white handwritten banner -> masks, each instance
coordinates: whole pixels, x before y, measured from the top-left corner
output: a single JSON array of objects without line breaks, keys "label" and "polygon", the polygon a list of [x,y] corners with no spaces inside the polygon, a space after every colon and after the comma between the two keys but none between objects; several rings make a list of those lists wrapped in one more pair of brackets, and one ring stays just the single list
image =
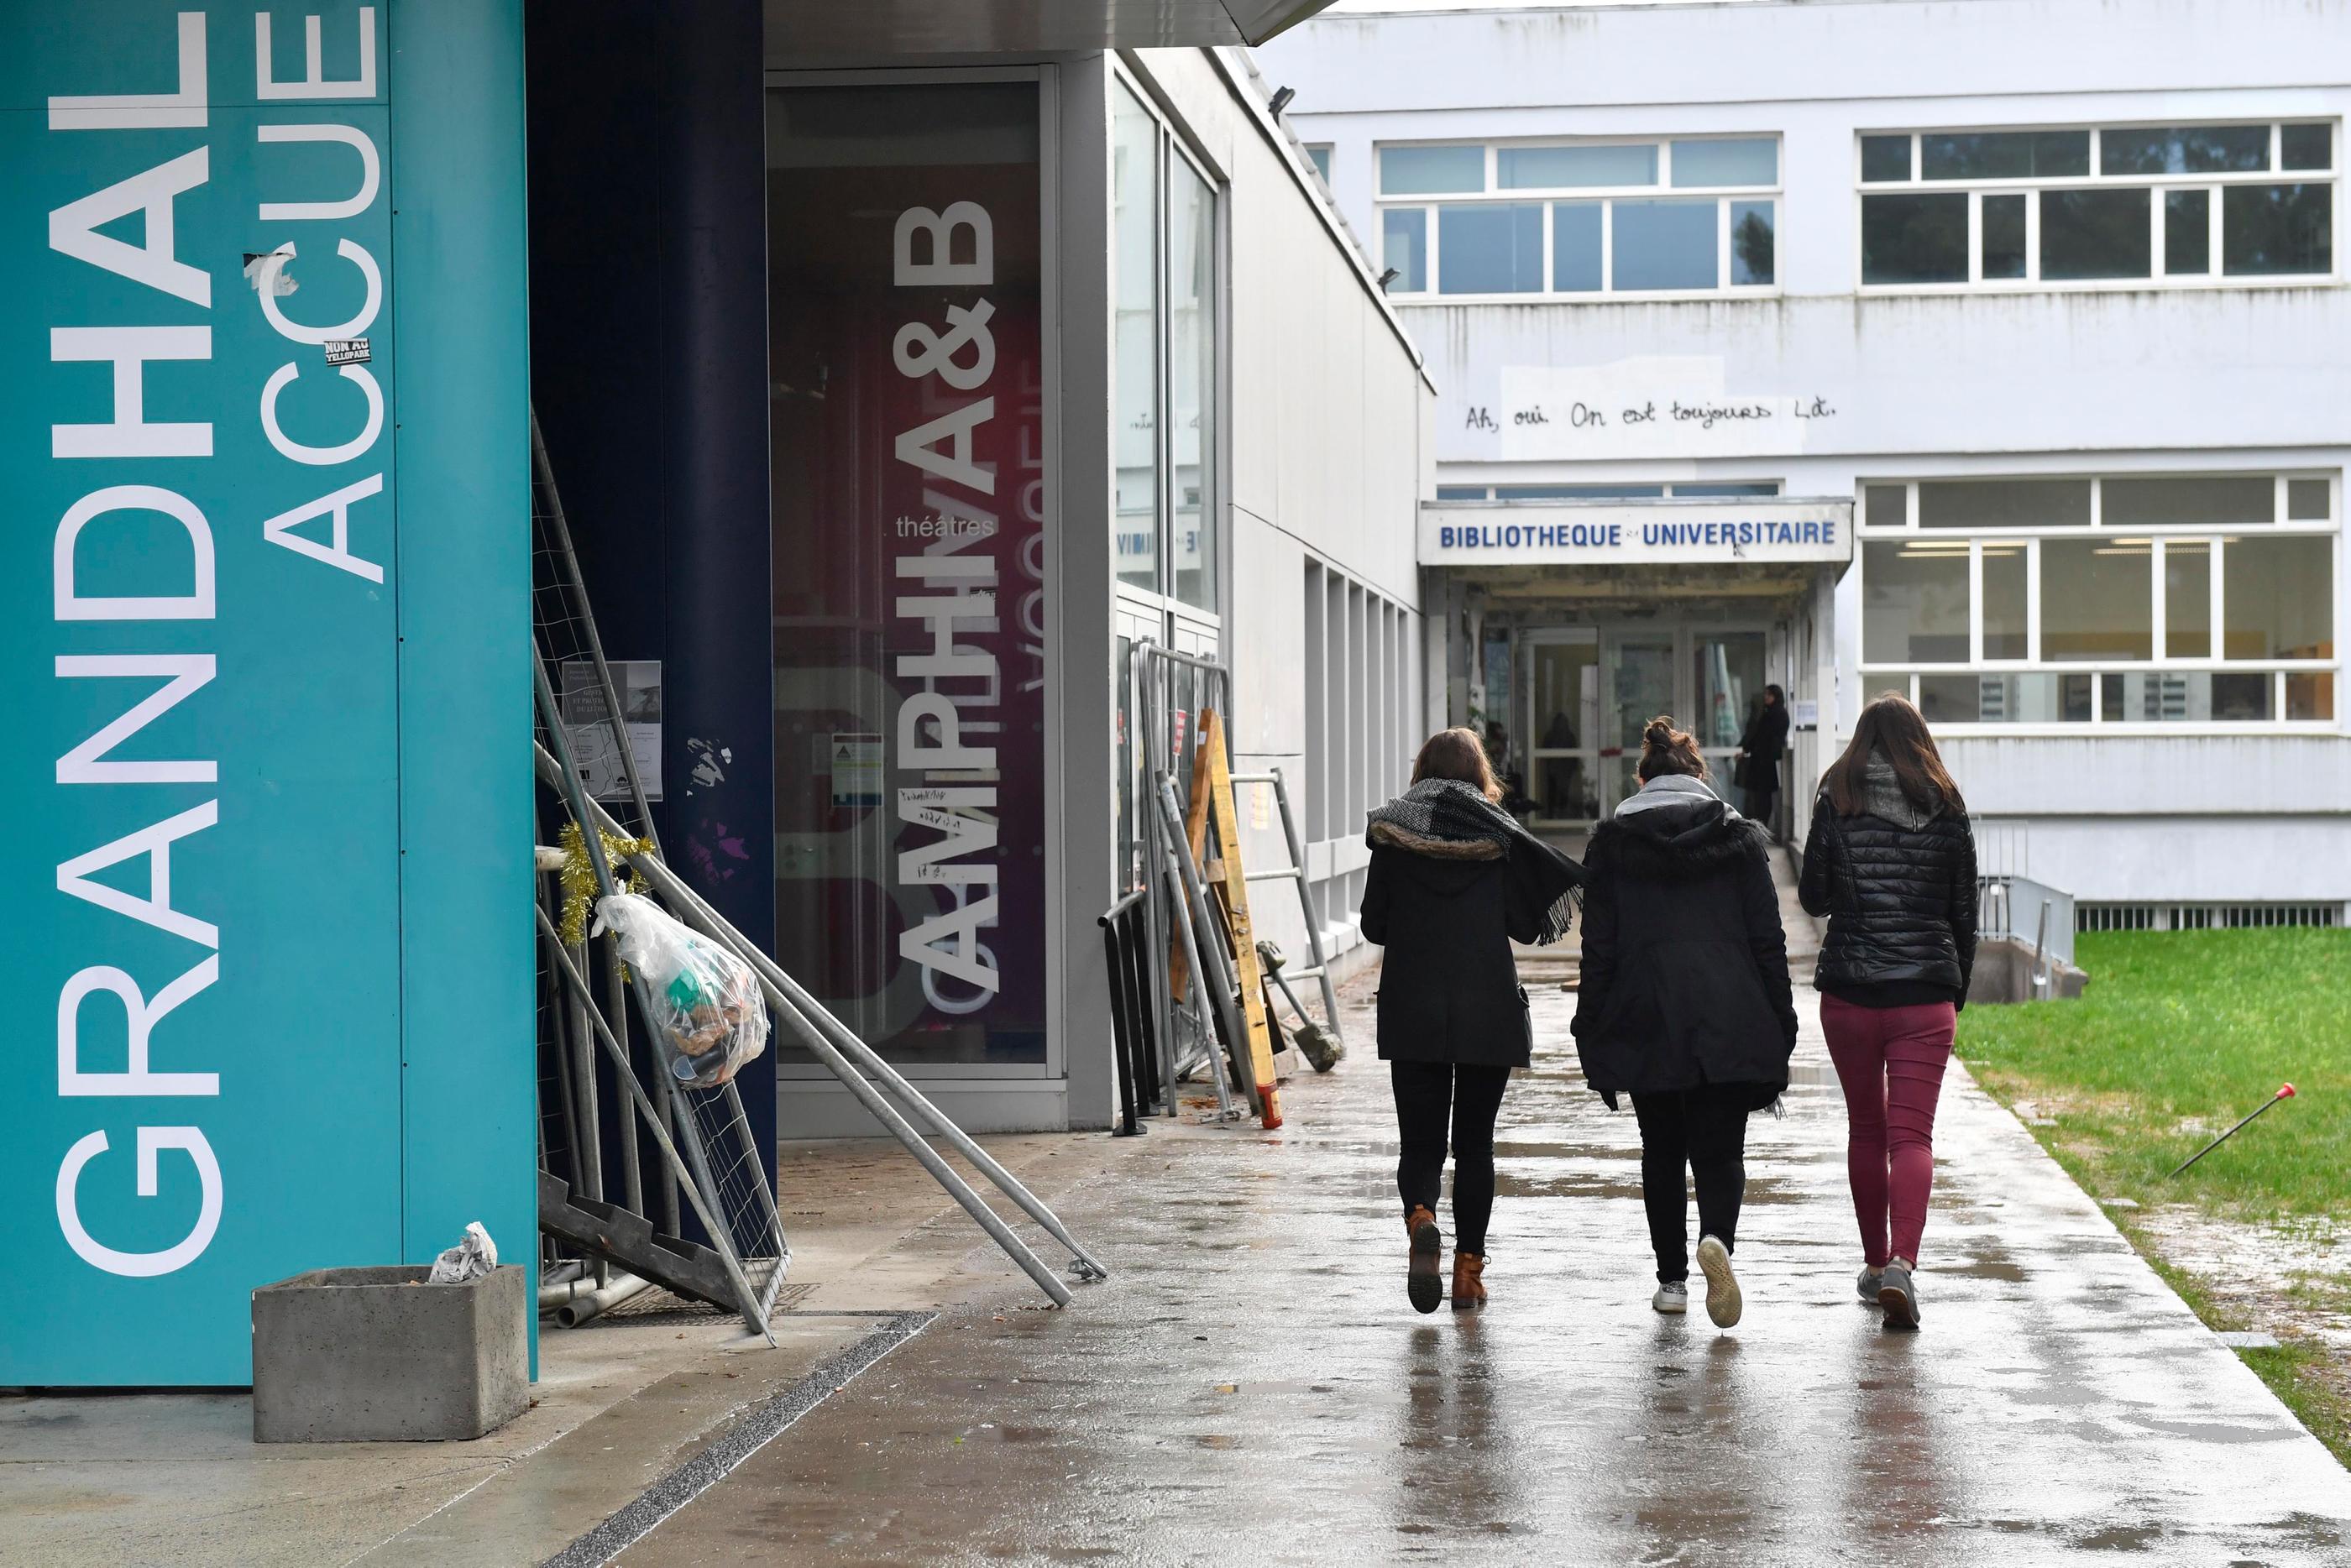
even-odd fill
[{"label": "white handwritten banner", "polygon": [[1457,438],[1489,447],[1493,456],[1508,461],[1714,457],[1790,454],[1803,452],[1812,428],[1838,415],[1826,397],[1803,394],[1756,395],[1727,389],[1723,361],[1717,357],[1637,357],[1588,367],[1504,366],[1498,374],[1499,397],[1493,404],[1468,402],[1453,412]]}]

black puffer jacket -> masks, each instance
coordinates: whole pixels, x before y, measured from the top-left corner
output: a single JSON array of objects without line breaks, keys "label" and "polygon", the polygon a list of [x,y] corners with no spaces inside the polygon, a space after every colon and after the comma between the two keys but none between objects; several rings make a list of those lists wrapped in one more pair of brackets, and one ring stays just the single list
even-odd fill
[{"label": "black puffer jacket", "polygon": [[1377,1055],[1385,1060],[1509,1066],[1530,1064],[1531,1039],[1526,995],[1520,984],[1510,943],[1533,941],[1541,929],[1541,911],[1528,904],[1499,848],[1489,845],[1457,846],[1451,855],[1429,855],[1382,845],[1372,850],[1360,915],[1364,939],[1385,948],[1376,1003]]},{"label": "black puffer jacket", "polygon": [[1909,996],[1924,986],[1964,1006],[1977,941],[1977,867],[1971,831],[1965,815],[1945,810],[1923,811],[1901,794],[1889,764],[1873,756],[1863,813],[1840,817],[1824,792],[1816,801],[1798,890],[1803,909],[1830,921],[1814,982],[1823,992],[1865,998],[1876,992]]},{"label": "black puffer jacket", "polygon": [[1709,1085],[1747,1086],[1750,1109],[1768,1105],[1786,1085],[1797,1026],[1779,905],[1760,827],[1732,811],[1699,781],[1671,775],[1653,782],[1594,832],[1589,846],[1578,1007],[1573,1028],[1588,1083],[1614,1104],[1616,1093],[1659,1094]]}]

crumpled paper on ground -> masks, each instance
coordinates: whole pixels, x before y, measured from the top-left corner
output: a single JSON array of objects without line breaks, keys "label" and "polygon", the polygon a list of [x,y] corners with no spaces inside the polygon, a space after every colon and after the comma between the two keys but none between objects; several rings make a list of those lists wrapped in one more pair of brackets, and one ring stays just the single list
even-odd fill
[{"label": "crumpled paper on ground", "polygon": [[441,1253],[433,1267],[428,1282],[435,1284],[463,1283],[486,1276],[497,1266],[497,1251],[495,1242],[479,1220],[468,1224],[459,1244]]}]

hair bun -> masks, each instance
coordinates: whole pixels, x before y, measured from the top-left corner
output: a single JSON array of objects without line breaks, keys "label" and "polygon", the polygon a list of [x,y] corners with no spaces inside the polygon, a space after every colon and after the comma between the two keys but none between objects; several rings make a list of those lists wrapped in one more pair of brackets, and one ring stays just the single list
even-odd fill
[{"label": "hair bun", "polygon": [[1670,719],[1663,715],[1650,721],[1644,732],[1643,742],[1646,746],[1668,747],[1674,743],[1675,734]]}]

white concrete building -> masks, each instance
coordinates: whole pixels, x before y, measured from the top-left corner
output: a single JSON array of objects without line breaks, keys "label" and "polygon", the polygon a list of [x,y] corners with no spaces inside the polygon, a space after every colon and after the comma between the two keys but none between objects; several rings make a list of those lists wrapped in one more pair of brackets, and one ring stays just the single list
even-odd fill
[{"label": "white concrete building", "polygon": [[2351,452],[2351,296],[2344,289],[2343,119],[2351,103],[2351,3],[2305,0],[1863,0],[1859,2],[1355,15],[1314,19],[1260,51],[1268,79],[1297,89],[1287,117],[1374,254],[1437,381],[1437,497],[1422,513],[1423,602],[1447,607],[1447,691],[1452,711],[1508,728],[1513,759],[1548,816],[1604,814],[1626,785],[1621,747],[1653,710],[1690,717],[1719,745],[1762,680],[1785,682],[1801,724],[1789,794],[1800,820],[1820,763],[1870,693],[1907,691],[1934,721],[1977,815],[2023,825],[2000,836],[2035,877],[2077,894],[2087,923],[2341,918],[2351,893],[2351,727],[2339,690],[2344,469]]}]

